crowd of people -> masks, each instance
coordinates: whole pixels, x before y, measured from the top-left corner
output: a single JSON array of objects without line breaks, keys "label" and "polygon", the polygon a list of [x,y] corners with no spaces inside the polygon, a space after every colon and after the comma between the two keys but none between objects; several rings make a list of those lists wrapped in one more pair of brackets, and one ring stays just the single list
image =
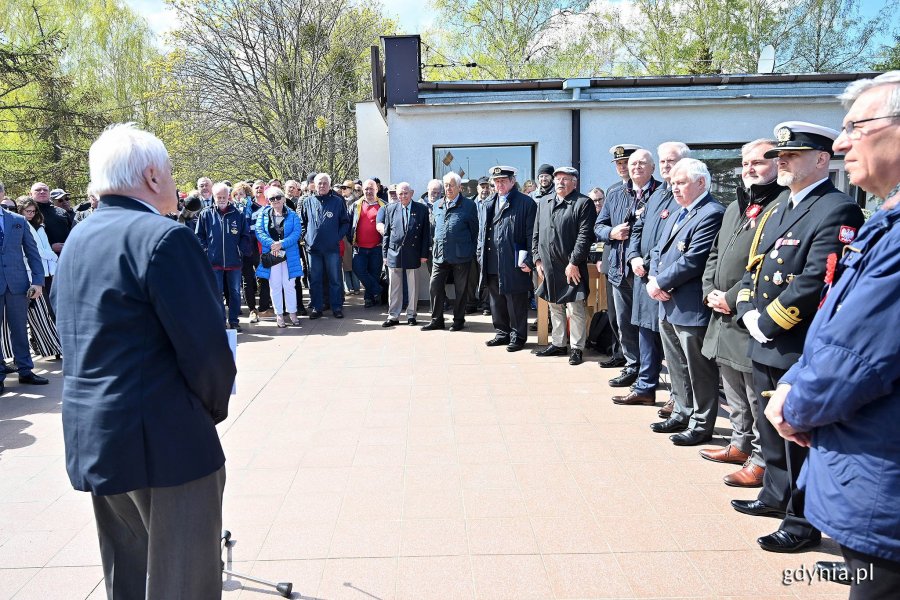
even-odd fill
[{"label": "crowd of people", "polygon": [[[6,313],[20,381],[40,383],[20,354],[26,311],[13,310],[12,297],[37,297],[50,288],[67,236],[80,223],[111,206],[164,214],[192,230],[210,264],[224,327],[239,329],[242,294],[252,323],[271,316],[280,328],[299,325],[299,316],[343,318],[346,295],[362,292],[366,309],[387,305],[384,328],[396,327],[405,308],[407,325],[417,325],[418,273],[429,271],[430,316],[420,329],[461,331],[474,311],[490,315],[495,334],[485,345],[517,352],[527,347],[529,299],[539,297],[550,305],[551,343],[534,351],[537,357],[565,356],[573,367],[583,363],[588,329],[586,307],[592,246],[603,243],[603,259],[596,265],[606,278],[609,321],[617,344],[602,367],[622,370],[608,383],[625,391],[610,400],[618,406],[655,406],[664,365],[671,381],[669,399],[649,428],[681,447],[710,443],[722,393],[728,405],[732,430],[728,446],[700,449],[702,459],[740,466],[723,481],[736,488],[760,488],[756,498],[731,502],[736,512],[782,520],[776,531],[757,540],[764,551],[795,552],[817,546],[824,531],[840,544],[850,571],[835,563],[820,566],[834,578],[852,583],[852,598],[885,598],[900,588],[900,523],[894,509],[900,489],[900,443],[892,429],[900,414],[896,384],[898,343],[890,304],[900,286],[894,230],[900,198],[900,71],[852,83],[841,97],[849,111],[840,130],[799,120],[776,124],[773,137],[753,140],[741,148],[741,185],[734,198],[714,198],[709,170],[681,140],[663,143],[653,152],[626,142],[609,149],[620,180],[605,190],[579,191],[580,174],[574,167],[541,165],[530,195],[519,189],[516,166],[496,165],[478,181],[472,198],[462,194],[464,182],[453,171],[429,183],[419,199],[408,181],[385,186],[376,178],[333,183],[328,173],[311,173],[306,180],[231,182],[201,178],[193,192],[169,200],[157,179],[145,175],[136,189],[159,200],[149,203],[121,188],[72,209],[66,193],[35,182],[30,196],[13,204],[1,193],[6,237],[30,224],[21,244],[30,271],[24,287],[7,276]],[[885,200],[867,224],[858,202],[832,185],[828,167],[836,153],[842,154],[851,183]],[[55,332],[51,308],[40,302],[27,319],[33,334]],[[875,580],[854,580],[851,573],[863,566],[873,569]],[[211,459],[204,476],[220,464]],[[80,317],[67,306],[69,322]]]}]

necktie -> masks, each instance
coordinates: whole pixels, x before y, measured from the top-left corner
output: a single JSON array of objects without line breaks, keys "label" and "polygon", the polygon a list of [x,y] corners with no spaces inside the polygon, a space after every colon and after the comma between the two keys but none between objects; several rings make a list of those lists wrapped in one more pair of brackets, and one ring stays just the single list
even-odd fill
[{"label": "necktie", "polygon": [[674,225],[673,230],[674,234],[680,227],[682,222],[686,216],[688,212],[687,208],[682,208],[679,212]]},{"label": "necktie", "polygon": [[408,227],[409,217],[409,206],[407,206],[403,208],[403,226],[404,232],[406,232]]}]

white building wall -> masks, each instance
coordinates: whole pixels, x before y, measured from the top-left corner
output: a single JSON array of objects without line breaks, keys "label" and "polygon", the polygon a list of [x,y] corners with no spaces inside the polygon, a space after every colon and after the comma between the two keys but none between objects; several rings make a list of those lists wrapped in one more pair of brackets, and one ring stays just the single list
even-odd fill
[{"label": "white building wall", "polygon": [[[442,146],[503,144],[536,144],[535,167],[550,160],[569,161],[571,157],[571,117],[568,111],[555,109],[518,111],[471,111],[468,106],[457,111],[445,106],[435,107],[417,107],[412,110],[389,110],[391,182],[408,181],[418,193],[424,192],[427,181],[433,177],[433,146]],[[477,178],[487,173],[468,173],[467,177]]]},{"label": "white building wall", "polygon": [[[789,120],[802,120],[839,128],[844,113],[838,102],[830,97],[817,98],[737,99],[725,101],[705,101],[677,100],[666,103],[562,103],[550,106],[548,102],[504,102],[402,106],[388,110],[388,128],[373,103],[360,103],[357,109],[361,176],[387,172],[389,182],[409,181],[419,194],[433,174],[433,146],[509,144],[536,143],[535,168],[544,162],[559,166],[571,163],[571,108],[581,108],[581,189],[585,192],[596,185],[605,188],[618,180],[607,149],[619,143],[637,143],[654,152],[661,142],[673,140],[694,144],[741,143],[762,137],[772,137],[775,124]],[[473,178],[482,174],[468,173]]]},{"label": "white building wall", "polygon": [[363,179],[377,177],[386,185],[389,179],[390,169],[389,140],[387,125],[382,117],[378,108],[373,101],[356,103],[356,113],[359,177]]}]

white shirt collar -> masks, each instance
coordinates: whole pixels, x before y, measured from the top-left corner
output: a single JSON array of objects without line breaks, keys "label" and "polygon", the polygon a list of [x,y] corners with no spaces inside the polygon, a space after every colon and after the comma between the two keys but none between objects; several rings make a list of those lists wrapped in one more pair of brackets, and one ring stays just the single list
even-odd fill
[{"label": "white shirt collar", "polygon": [[137,198],[131,198],[134,200],[145,206],[151,210],[154,214],[160,215],[161,213],[153,206]]},{"label": "white shirt collar", "polygon": [[819,180],[804,188],[795,194],[791,194],[792,207],[796,207],[800,202],[806,198],[813,189],[828,179],[827,176]]},{"label": "white shirt collar", "polygon": [[705,197],[709,195],[708,191],[693,201],[686,209],[686,214],[691,212]]}]

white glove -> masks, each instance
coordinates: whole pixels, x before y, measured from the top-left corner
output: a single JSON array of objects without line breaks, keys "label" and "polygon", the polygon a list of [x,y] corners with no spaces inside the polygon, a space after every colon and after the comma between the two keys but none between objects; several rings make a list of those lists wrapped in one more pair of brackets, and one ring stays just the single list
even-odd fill
[{"label": "white glove", "polygon": [[761,331],[758,324],[760,314],[758,310],[753,310],[746,313],[743,318],[743,321],[749,333],[755,340],[761,344],[771,341],[771,338],[767,338]]}]

